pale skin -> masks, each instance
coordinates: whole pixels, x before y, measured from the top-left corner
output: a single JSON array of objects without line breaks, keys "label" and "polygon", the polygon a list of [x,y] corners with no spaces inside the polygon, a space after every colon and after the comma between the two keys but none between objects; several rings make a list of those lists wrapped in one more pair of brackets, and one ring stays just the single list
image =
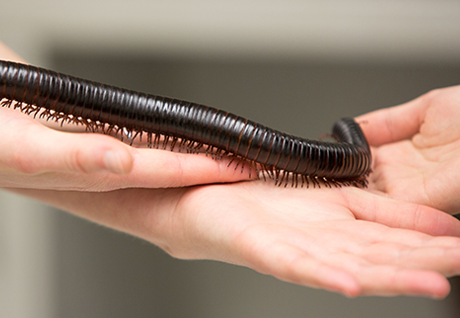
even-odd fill
[{"label": "pale skin", "polygon": [[375,159],[374,172],[371,177],[376,189],[393,198],[430,206],[452,214],[460,213],[460,199],[458,195],[460,187],[460,86],[456,86],[442,89],[434,90],[418,98],[403,105],[378,111],[361,116],[358,120],[365,122],[362,127],[370,143],[375,147],[373,151]]},{"label": "pale skin", "polygon": [[[257,271],[297,284],[339,292],[350,297],[361,295],[420,295],[438,298],[445,297],[449,291],[447,276],[460,274],[460,223],[451,216],[432,207],[396,200],[357,188],[309,189],[276,188],[272,183],[260,181],[235,181],[247,179],[247,175],[227,168],[225,162],[216,161],[204,156],[180,154],[157,150],[132,148],[108,136],[93,134],[70,134],[49,129],[26,115],[7,109],[0,109],[0,130],[1,134],[0,177],[2,187],[35,198],[96,222],[142,238],[159,246],[174,257],[185,259],[211,259],[249,267]],[[4,46],[0,46],[0,59],[20,59]],[[370,186],[386,191],[378,179]],[[379,153],[386,145],[375,149],[377,165],[380,159]],[[368,128],[371,143],[379,143]],[[105,155],[108,150],[115,154],[110,160]],[[383,118],[385,114],[378,115],[369,115]],[[391,142],[385,138],[381,143]]]}]

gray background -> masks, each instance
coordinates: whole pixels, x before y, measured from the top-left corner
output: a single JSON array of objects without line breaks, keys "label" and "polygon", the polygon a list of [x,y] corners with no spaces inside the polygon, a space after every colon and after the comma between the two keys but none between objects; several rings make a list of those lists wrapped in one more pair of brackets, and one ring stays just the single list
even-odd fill
[{"label": "gray background", "polygon": [[[335,120],[343,116],[353,116],[374,109],[402,103],[434,88],[459,84],[460,72],[460,2],[451,0],[239,0],[229,1],[207,0],[81,0],[77,1],[41,0],[1,1],[0,39],[33,64],[138,90],[185,99],[228,110],[281,130],[311,138],[327,133]],[[244,268],[214,262],[174,260],[156,247],[140,240],[91,223],[25,198],[0,190],[0,317],[34,318],[75,317],[314,317],[458,317],[458,283],[448,298],[442,301],[405,297],[386,298],[368,297],[350,300],[338,295],[284,283]]]}]

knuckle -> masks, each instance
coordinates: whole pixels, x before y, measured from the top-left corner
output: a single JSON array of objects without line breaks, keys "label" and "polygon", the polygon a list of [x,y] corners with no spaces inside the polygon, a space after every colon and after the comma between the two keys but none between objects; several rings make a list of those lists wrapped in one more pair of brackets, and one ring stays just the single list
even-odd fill
[{"label": "knuckle", "polygon": [[436,98],[442,91],[442,89],[437,88],[429,91],[420,97],[427,101],[430,101]]},{"label": "knuckle", "polygon": [[73,149],[68,155],[66,158],[65,163],[66,168],[71,171],[87,173],[89,171],[86,169],[85,162],[86,164],[84,157],[79,149]]},{"label": "knuckle", "polygon": [[22,149],[17,151],[13,154],[11,162],[11,166],[17,171],[23,174],[31,174],[29,175],[35,174],[40,172],[40,169],[36,161],[28,154],[28,150],[26,149]]}]

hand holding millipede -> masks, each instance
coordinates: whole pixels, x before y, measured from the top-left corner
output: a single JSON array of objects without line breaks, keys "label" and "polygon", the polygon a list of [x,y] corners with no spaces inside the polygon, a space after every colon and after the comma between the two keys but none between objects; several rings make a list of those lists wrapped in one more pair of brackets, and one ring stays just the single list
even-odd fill
[{"label": "hand holding millipede", "polygon": [[[2,187],[11,186],[10,190],[32,197],[99,223],[145,239],[159,246],[175,257],[187,259],[211,259],[242,265],[293,283],[336,291],[352,296],[360,294],[391,295],[400,294],[423,295],[442,297],[448,293],[449,285],[444,276],[460,274],[459,238],[435,236],[460,234],[459,222],[442,212],[422,206],[392,201],[352,187],[327,189],[297,189],[277,187],[261,182],[251,182],[170,189],[129,189],[99,193],[92,192],[131,187],[161,187],[238,180],[246,176],[226,167],[226,162],[218,161],[202,156],[192,156],[153,149],[134,149],[110,137],[97,134],[71,134],[49,130],[24,114],[3,108],[0,112],[1,149],[0,158],[0,180]],[[115,170],[121,174],[108,173],[103,151],[98,153],[99,147],[107,147],[122,156]],[[0,58],[11,58],[11,53],[3,51],[0,42]]]},{"label": "hand holding millipede", "polygon": [[372,188],[384,193],[392,198],[430,206],[454,214],[460,213],[460,147],[460,86],[455,86],[432,91],[412,101],[396,107],[384,109],[361,116],[358,120],[366,121],[368,124],[362,126],[373,148],[374,162],[373,173],[371,177]]},{"label": "hand holding millipede", "polygon": [[[49,129],[32,118],[5,108],[0,108],[0,150],[0,187],[70,190],[91,191],[107,191],[115,189],[135,187],[174,187],[217,182],[231,182],[247,179],[247,175],[226,168],[227,162],[211,160],[201,156],[188,156],[184,154],[155,150],[135,149],[119,142],[113,138],[99,134],[72,134]],[[5,59],[22,62],[21,58],[0,42],[0,59]]]},{"label": "hand holding millipede", "polygon": [[247,179],[249,174],[227,168],[227,161],[212,160],[204,156],[198,156],[153,149],[139,149],[128,146],[111,137],[99,134],[66,133],[47,128],[32,118],[6,108],[0,108],[0,132],[3,137],[0,140],[0,187],[92,191],[106,191],[123,188],[140,187],[158,188],[163,187],[173,187],[220,182],[233,182]]}]

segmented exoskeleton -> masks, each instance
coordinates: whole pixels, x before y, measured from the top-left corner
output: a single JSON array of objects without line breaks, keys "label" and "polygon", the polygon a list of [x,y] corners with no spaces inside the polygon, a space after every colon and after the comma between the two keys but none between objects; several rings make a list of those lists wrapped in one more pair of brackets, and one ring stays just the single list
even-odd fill
[{"label": "segmented exoskeleton", "polygon": [[94,82],[29,65],[0,60],[0,100],[3,99],[2,106],[20,108],[24,113],[64,122],[72,122],[85,125],[92,132],[115,133],[124,132],[132,140],[146,133],[149,147],[173,148],[177,146],[190,152],[199,152],[204,147],[216,157],[229,156],[237,160],[237,165],[246,163],[259,175],[274,177],[278,185],[290,183],[294,186],[307,184],[311,181],[315,186],[321,183],[328,185],[367,185],[366,178],[370,171],[371,157],[369,146],[359,126],[353,119],[344,118],[334,124],[332,135],[338,142],[327,142],[304,139],[280,132],[236,115],[217,109],[185,101],[142,93]]}]

